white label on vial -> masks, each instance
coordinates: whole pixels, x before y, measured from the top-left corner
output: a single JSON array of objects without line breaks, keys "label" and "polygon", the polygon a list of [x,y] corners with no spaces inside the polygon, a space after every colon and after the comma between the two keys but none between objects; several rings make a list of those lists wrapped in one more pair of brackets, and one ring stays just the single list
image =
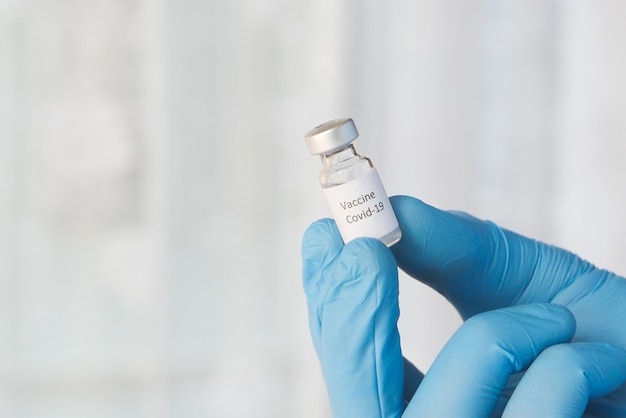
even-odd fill
[{"label": "white label on vial", "polygon": [[394,212],[376,169],[350,182],[328,188],[323,189],[324,194],[345,244],[356,237],[364,237],[381,238],[391,232],[399,226]]}]

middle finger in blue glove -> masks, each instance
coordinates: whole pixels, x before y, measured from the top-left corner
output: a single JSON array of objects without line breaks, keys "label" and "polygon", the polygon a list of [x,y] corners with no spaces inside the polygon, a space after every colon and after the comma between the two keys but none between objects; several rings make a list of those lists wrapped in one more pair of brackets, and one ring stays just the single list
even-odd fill
[{"label": "middle finger in blue glove", "polygon": [[561,306],[552,304],[529,304],[495,310],[474,316],[463,324],[441,351],[417,390],[405,412],[404,417],[488,417],[496,404],[511,373],[515,373],[525,369],[542,350],[552,345],[569,341],[575,333],[575,319],[569,311]]}]

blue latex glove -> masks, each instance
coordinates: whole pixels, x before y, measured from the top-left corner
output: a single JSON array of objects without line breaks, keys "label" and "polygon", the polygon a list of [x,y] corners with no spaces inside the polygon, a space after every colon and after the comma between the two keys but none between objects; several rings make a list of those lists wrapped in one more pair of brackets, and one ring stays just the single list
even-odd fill
[{"label": "blue latex glove", "polygon": [[[589,398],[597,398],[590,403],[585,416],[626,417],[626,386],[622,386],[626,376],[626,280],[596,268],[568,252],[520,236],[464,214],[440,211],[412,198],[399,196],[391,199],[403,232],[403,239],[390,250],[376,240],[357,239],[344,246],[333,221],[323,220],[313,224],[306,232],[303,243],[303,275],[309,310],[310,327],[336,417],[394,417],[402,415],[409,417],[497,417],[505,406],[504,416],[523,417],[581,417]],[[445,346],[422,381],[419,372],[402,359],[396,323],[398,317],[396,261],[407,273],[431,286],[448,298],[467,321]],[[507,384],[508,375],[527,369],[527,373],[515,375]]]}]

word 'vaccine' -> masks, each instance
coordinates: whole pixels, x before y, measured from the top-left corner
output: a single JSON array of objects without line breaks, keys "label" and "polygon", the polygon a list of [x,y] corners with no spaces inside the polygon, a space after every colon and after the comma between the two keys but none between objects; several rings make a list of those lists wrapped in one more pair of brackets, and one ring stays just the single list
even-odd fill
[{"label": "word 'vaccine'", "polygon": [[357,237],[375,237],[390,247],[401,239],[401,230],[377,171],[370,159],[357,153],[352,143],[359,135],[353,120],[348,118],[329,121],[311,130],[305,137],[305,142],[310,153],[321,157],[323,167],[320,173],[320,182],[326,199],[344,242],[348,242]]}]

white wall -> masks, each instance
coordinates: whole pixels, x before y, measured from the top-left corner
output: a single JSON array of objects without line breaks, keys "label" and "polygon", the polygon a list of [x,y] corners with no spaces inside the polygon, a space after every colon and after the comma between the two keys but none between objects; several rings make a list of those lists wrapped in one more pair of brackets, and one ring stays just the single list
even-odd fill
[{"label": "white wall", "polygon": [[[440,0],[403,1],[139,0],[0,0],[0,415],[4,417],[317,417],[329,415],[325,391],[307,330],[304,297],[300,287],[300,238],[308,223],[327,214],[317,182],[318,160],[308,155],[301,136],[311,127],[333,117],[353,116],[361,132],[358,148],[375,160],[390,194],[411,194],[442,208],[465,210],[525,234],[566,247],[606,268],[625,274],[626,136],[626,52],[622,45],[626,4],[617,0],[586,1]],[[401,329],[405,353],[424,369],[460,321],[441,297],[408,278],[401,277]]]}]

